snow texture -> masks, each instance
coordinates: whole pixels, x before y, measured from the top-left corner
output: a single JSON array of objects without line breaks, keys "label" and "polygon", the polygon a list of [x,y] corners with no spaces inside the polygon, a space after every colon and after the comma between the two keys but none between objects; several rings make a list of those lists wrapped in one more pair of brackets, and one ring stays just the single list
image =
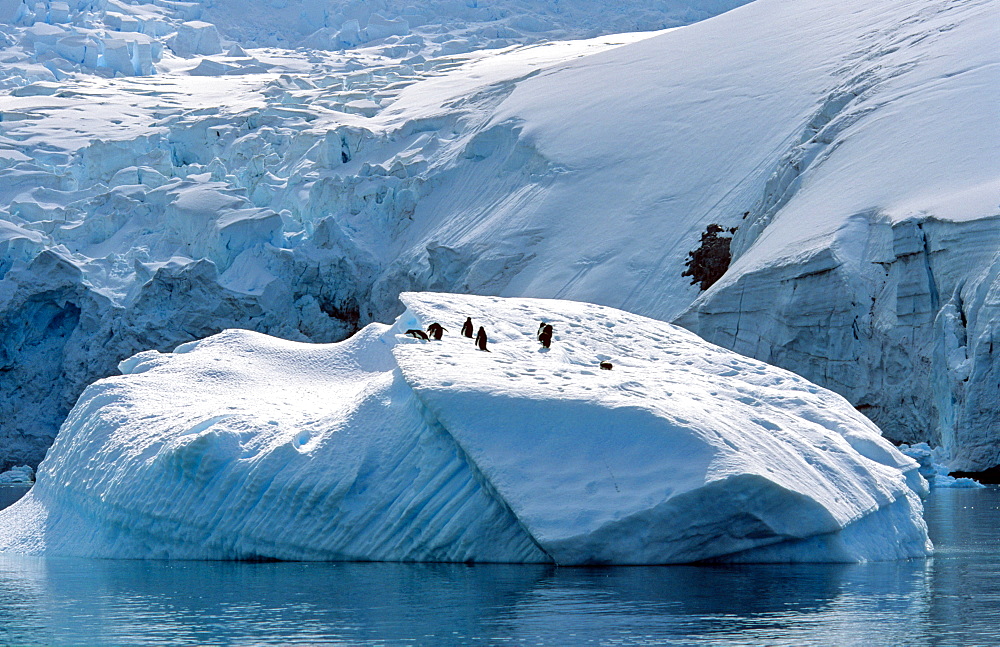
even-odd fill
[{"label": "snow texture", "polygon": [[[371,324],[347,341],[326,345],[302,344],[235,329],[178,347],[173,353],[143,352],[121,363],[122,376],[100,380],[84,392],[40,468],[36,484],[24,499],[0,514],[0,551],[115,558],[282,559],[544,562],[563,564],[637,564],[699,561],[863,561],[925,556],[931,551],[918,494],[927,491],[915,462],[899,453],[843,399],[786,371],[720,349],[677,327],[609,308],[576,302],[410,293],[402,297],[408,308],[393,325]],[[458,332],[466,316],[489,332],[488,353]],[[403,333],[436,322],[448,329],[442,341],[421,341]],[[554,326],[552,347],[544,350],[534,337],[540,320]]]},{"label": "snow texture", "polygon": [[[0,9],[0,206],[0,468],[37,463],[82,390],[133,353],[152,348],[160,351],[237,326],[297,341],[339,341],[371,321],[393,321],[400,291],[419,290],[577,299],[677,322],[718,344],[796,372],[846,397],[896,441],[925,441],[948,450],[954,469],[977,470],[1000,464],[1000,228],[1000,135],[995,113],[1000,85],[995,8],[989,0],[783,0],[608,3],[426,0],[318,3],[299,0],[180,2],[2,0]],[[686,257],[712,222],[736,231],[730,271],[703,295],[682,276]],[[614,31],[672,28],[666,31],[608,35]]]}]

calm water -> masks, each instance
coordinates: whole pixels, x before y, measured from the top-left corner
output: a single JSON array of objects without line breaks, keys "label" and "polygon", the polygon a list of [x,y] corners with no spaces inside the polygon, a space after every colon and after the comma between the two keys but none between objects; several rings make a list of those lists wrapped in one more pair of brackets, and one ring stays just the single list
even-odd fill
[{"label": "calm water", "polygon": [[709,567],[658,567],[587,569],[549,567],[368,564],[258,564],[68,560],[0,556],[0,645],[530,645],[865,645],[1000,645],[1000,488],[984,490],[939,490],[927,501],[927,516],[938,551],[934,559],[890,564]]},{"label": "calm water", "polygon": [[0,484],[0,510],[11,505],[23,496],[30,488],[30,484]]}]

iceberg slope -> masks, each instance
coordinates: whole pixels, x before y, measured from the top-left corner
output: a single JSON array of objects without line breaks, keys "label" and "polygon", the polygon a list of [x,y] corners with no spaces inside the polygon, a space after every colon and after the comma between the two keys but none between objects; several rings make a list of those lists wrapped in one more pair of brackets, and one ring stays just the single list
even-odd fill
[{"label": "iceberg slope", "polygon": [[467,561],[547,561],[511,514],[486,493],[453,441],[428,425],[379,336],[385,326],[374,325],[348,341],[324,347],[287,342],[248,331],[229,331],[165,354],[149,350],[122,363],[123,376],[105,379],[86,390],[50,451],[24,510],[7,516],[3,522],[6,547],[60,554],[126,558]]},{"label": "iceberg slope", "polygon": [[[786,372],[707,344],[677,327],[600,306],[572,302],[408,293],[403,298],[408,308],[392,327],[373,323],[347,342],[313,346],[234,329],[169,353],[144,352],[122,363],[122,374],[88,387],[41,466],[34,489],[19,503],[0,513],[0,550],[109,557],[552,562],[562,564],[687,562],[706,559],[774,561],[891,559],[926,555],[930,549],[918,494],[925,486],[915,464],[879,437],[877,429],[839,397]],[[457,332],[467,315],[491,333],[490,353],[483,353]],[[442,341],[419,341],[402,333],[436,320],[449,329]],[[540,319],[555,325],[553,348],[544,351],[533,337]],[[616,364],[611,372],[597,368],[604,359]]]}]

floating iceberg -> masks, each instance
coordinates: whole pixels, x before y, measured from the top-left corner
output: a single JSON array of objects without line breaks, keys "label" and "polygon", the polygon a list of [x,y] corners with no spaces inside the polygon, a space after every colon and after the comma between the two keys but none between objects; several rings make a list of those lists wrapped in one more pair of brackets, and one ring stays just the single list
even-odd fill
[{"label": "floating iceberg", "polygon": [[17,466],[5,472],[0,472],[0,485],[19,484],[25,484],[32,483],[34,479],[34,470],[29,466]]},{"label": "floating iceberg", "polygon": [[[916,463],[899,453],[847,401],[792,374],[716,347],[677,327],[605,307],[566,301],[404,293],[405,312],[392,326],[373,323],[345,342],[315,346],[233,329],[165,354],[147,350],[121,363],[122,375],[98,381],[84,392],[38,472],[36,485],[23,500],[0,514],[0,551],[129,558],[475,561],[604,564],[675,563],[717,559],[731,561],[854,561],[922,557],[931,551],[918,494],[927,488]],[[457,332],[467,316],[489,333],[488,354]],[[436,321],[448,329],[442,341],[421,341],[404,333]],[[534,337],[540,320],[554,325],[553,346],[544,350]]]},{"label": "floating iceberg", "polygon": [[902,453],[918,462],[920,474],[926,479],[930,488],[981,488],[986,487],[973,478],[965,477],[956,478],[950,475],[951,470],[947,465],[951,457],[940,447],[932,448],[926,443],[918,443],[911,446],[904,443],[897,447]]}]

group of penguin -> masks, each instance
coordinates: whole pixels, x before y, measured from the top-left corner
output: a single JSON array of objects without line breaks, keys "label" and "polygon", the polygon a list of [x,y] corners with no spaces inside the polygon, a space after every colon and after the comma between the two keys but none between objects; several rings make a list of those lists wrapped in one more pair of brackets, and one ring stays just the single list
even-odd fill
[{"label": "group of penguin", "polygon": [[[473,332],[474,326],[471,317],[467,318],[461,329],[461,334],[468,338],[473,338],[478,349],[486,352],[490,352],[487,347],[488,337],[484,327],[480,326],[474,337]],[[429,325],[426,332],[419,329],[410,329],[405,332],[406,335],[426,341],[432,340],[440,341],[447,329],[435,322]],[[550,348],[553,334],[553,326],[542,320],[536,333],[536,337],[540,344],[546,349]],[[601,361],[599,367],[605,370],[610,370],[614,367],[611,362]]]},{"label": "group of penguin", "polygon": [[[440,341],[447,329],[435,322],[429,325],[426,332],[419,329],[410,329],[405,332],[406,335],[426,341],[431,340]],[[484,327],[480,326],[474,337],[477,348],[483,351],[490,352],[487,347],[488,338]],[[461,329],[461,334],[468,338],[473,338],[473,330],[474,326],[471,317],[467,318]]]}]

